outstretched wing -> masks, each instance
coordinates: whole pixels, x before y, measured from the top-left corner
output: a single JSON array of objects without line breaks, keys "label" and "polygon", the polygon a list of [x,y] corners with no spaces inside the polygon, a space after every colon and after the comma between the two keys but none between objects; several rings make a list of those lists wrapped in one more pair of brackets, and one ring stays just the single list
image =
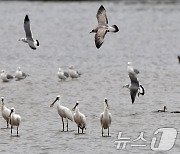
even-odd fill
[{"label": "outstretched wing", "polygon": [[138,89],[139,87],[139,82],[135,74],[131,73],[129,73],[129,77],[131,81],[131,85],[136,86],[137,86]]},{"label": "outstretched wing", "polygon": [[106,15],[106,11],[103,5],[101,5],[96,15],[98,22],[99,25],[107,25],[108,24],[108,20]]},{"label": "outstretched wing", "polygon": [[30,27],[30,21],[28,15],[26,15],[24,21],[24,28],[27,40],[29,40],[33,41],[32,35]]},{"label": "outstretched wing", "polygon": [[98,49],[100,48],[104,41],[104,38],[107,32],[108,31],[104,28],[99,28],[96,34],[95,35],[95,44]]}]

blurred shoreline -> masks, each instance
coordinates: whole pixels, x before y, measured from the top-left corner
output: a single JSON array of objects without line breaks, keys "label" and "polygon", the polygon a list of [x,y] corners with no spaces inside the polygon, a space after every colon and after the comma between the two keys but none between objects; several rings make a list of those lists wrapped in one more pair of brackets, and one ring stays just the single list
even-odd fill
[{"label": "blurred shoreline", "polygon": [[97,1],[95,2],[105,1],[103,2],[113,1],[111,2],[115,1],[118,2],[122,2],[130,4],[134,4],[138,3],[145,4],[173,4],[180,3],[180,0],[0,0],[1,1],[52,1],[52,2],[54,1],[59,2],[57,1],[62,2],[60,1],[65,2],[72,2],[70,1],[75,2],[81,2],[85,1],[92,2],[90,1],[94,2]]}]

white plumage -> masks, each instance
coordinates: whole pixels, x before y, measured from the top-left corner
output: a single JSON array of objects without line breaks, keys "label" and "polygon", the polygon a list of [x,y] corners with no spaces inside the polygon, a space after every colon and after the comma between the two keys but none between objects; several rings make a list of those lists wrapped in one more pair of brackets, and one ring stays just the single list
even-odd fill
[{"label": "white plumage", "polygon": [[3,82],[7,82],[13,79],[14,77],[11,75],[5,73],[5,70],[1,70],[1,78]]},{"label": "white plumage", "polygon": [[79,102],[78,100],[75,106],[74,105],[73,111],[75,111],[74,116],[74,120],[77,125],[78,129],[78,135],[79,133],[79,128],[82,129],[82,134],[83,132],[83,130],[86,129],[86,118],[84,114],[79,111],[79,106],[78,108]]},{"label": "white plumage", "polygon": [[69,75],[72,79],[79,78],[81,74],[77,71],[73,69],[73,66],[69,66],[68,75],[69,73]]},{"label": "white plumage", "polygon": [[64,80],[68,78],[69,76],[70,75],[66,72],[65,72],[60,68],[59,67],[57,74],[59,79]]},{"label": "white plumage", "polygon": [[12,132],[13,126],[17,126],[17,137],[19,134],[18,130],[21,120],[21,116],[17,114],[15,114],[15,110],[13,107],[11,108],[10,117],[11,130],[11,134],[12,136]]},{"label": "white plumage", "polygon": [[5,106],[4,101],[4,97],[1,97],[1,107],[2,117],[4,118],[7,123],[7,129],[9,126],[9,117],[11,110]]},{"label": "white plumage", "polygon": [[53,103],[49,106],[52,107],[53,107],[55,103],[55,102],[59,100],[59,102],[57,106],[57,110],[59,115],[62,119],[63,127],[63,132],[64,130],[64,122],[63,118],[65,118],[67,121],[67,132],[68,130],[68,119],[72,121],[74,120],[73,117],[72,111],[68,108],[61,105],[60,104],[60,98],[62,97],[58,96],[57,96]]},{"label": "white plumage", "polygon": [[26,73],[22,72],[20,67],[18,67],[16,72],[15,73],[15,77],[18,81],[19,80],[26,78],[28,75]]},{"label": "white plumage", "polygon": [[109,106],[107,100],[107,98],[105,98],[104,103],[104,111],[105,112],[101,113],[100,118],[102,129],[102,137],[103,135],[103,129],[108,129],[108,137],[109,135],[109,128],[111,124],[111,118],[112,120],[111,115],[111,113],[109,111]]}]

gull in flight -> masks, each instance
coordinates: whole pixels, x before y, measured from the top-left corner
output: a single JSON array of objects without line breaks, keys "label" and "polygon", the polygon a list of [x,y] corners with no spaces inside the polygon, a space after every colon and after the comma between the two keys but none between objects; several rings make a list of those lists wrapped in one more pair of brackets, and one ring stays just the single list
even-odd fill
[{"label": "gull in flight", "polygon": [[5,106],[4,99],[4,97],[1,97],[1,109],[2,115],[5,120],[7,123],[7,128],[9,128],[9,117],[11,110]]},{"label": "gull in flight", "polygon": [[59,94],[54,101],[50,106],[51,107],[53,107],[56,101],[59,101],[58,106],[57,104],[57,109],[58,113],[62,120],[63,126],[63,132],[64,130],[64,122],[63,118],[65,118],[67,122],[67,126],[66,124],[67,128],[67,132],[68,130],[68,119],[72,121],[74,121],[72,112],[69,108],[65,107],[60,104],[60,97],[61,98]]},{"label": "gull in flight", "polygon": [[127,73],[138,74],[140,73],[138,69],[134,69],[132,65],[132,62],[128,62],[127,70],[129,72]]},{"label": "gull in flight", "polygon": [[104,41],[104,38],[107,32],[118,32],[119,30],[119,29],[116,25],[110,26],[108,26],[108,20],[106,15],[106,11],[103,5],[101,5],[96,15],[98,22],[98,26],[89,33],[96,33],[95,36],[95,44],[98,49],[100,48]]},{"label": "gull in flight", "polygon": [[105,98],[104,101],[104,111],[105,112],[101,113],[100,118],[102,129],[102,137],[103,135],[103,129],[108,129],[108,137],[109,135],[109,128],[111,124],[111,118],[112,120],[111,113],[109,111],[109,107],[107,98]]},{"label": "gull in flight", "polygon": [[128,69],[127,67],[129,77],[131,81],[131,84],[126,84],[128,85],[122,86],[128,88],[130,90],[130,94],[132,102],[133,105],[134,102],[137,94],[138,92],[138,96],[140,95],[144,95],[145,93],[145,91],[142,85],[140,85],[138,80],[137,78],[137,74],[139,74],[139,71],[138,70],[133,68],[130,62],[128,62]]},{"label": "gull in flight", "polygon": [[40,45],[38,40],[34,40],[33,37],[30,26],[30,21],[28,15],[26,15],[24,21],[24,28],[26,36],[26,38],[22,38],[18,40],[20,41],[24,41],[22,42],[28,43],[28,44],[30,47],[31,48],[34,50],[36,50],[36,47]]},{"label": "gull in flight", "polygon": [[8,74],[5,73],[5,70],[1,70],[1,78],[3,82],[7,82],[12,80],[14,77],[12,75]]},{"label": "gull in flight", "polygon": [[11,131],[11,135],[12,137],[12,132],[13,126],[17,126],[17,137],[19,134],[18,130],[21,120],[21,116],[17,114],[15,114],[15,110],[12,106],[11,111],[9,117],[10,117]]},{"label": "gull in flight", "polygon": [[79,111],[79,106],[78,108],[79,102],[80,101],[77,101],[73,109],[71,110],[75,111],[74,116],[74,120],[77,125],[78,129],[78,135],[79,133],[79,128],[82,129],[82,133],[83,135],[83,130],[86,129],[86,118],[84,114]]},{"label": "gull in flight", "polygon": [[27,73],[22,72],[20,67],[18,67],[16,72],[15,73],[15,78],[18,80],[24,79],[28,76],[30,75],[25,74]]},{"label": "gull in flight", "polygon": [[70,75],[66,72],[65,72],[60,68],[59,67],[57,74],[59,79],[64,80],[68,78],[69,76]]}]

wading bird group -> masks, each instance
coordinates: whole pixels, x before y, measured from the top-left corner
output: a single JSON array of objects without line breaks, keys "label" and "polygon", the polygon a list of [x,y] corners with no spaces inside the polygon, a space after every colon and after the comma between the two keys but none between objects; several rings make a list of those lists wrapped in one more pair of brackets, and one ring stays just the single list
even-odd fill
[{"label": "wading bird group", "polygon": [[[74,108],[70,109],[62,105],[61,98],[59,94],[50,106],[52,108],[57,101],[57,111],[61,119],[62,123],[62,131],[68,131],[68,122],[69,120],[76,123],[77,127],[77,133],[83,133],[86,128],[86,116],[79,110],[80,102],[78,101],[76,102]],[[102,45],[104,41],[105,37],[108,32],[113,32],[115,33],[119,31],[119,29],[117,25],[108,26],[108,20],[105,9],[103,5],[101,5],[97,12],[96,16],[98,22],[98,26],[89,33],[95,33],[95,46],[99,49]],[[137,77],[140,73],[138,69],[133,68],[132,63],[128,61],[127,70],[128,74],[131,83],[123,87],[129,88],[132,104],[134,103],[137,95],[145,95],[145,89],[140,83]],[[7,124],[7,128],[9,128],[9,123],[11,126],[11,136],[13,133],[13,127],[17,127],[17,137],[19,134],[18,130],[21,122],[21,116],[15,113],[15,110],[12,106],[10,109],[6,107],[4,101],[4,97],[1,97],[1,108],[2,116]],[[26,15],[24,19],[24,25],[25,37],[18,40],[28,44],[31,49],[35,50],[41,45],[37,39],[34,39],[31,31],[30,22],[28,15]],[[102,136],[104,136],[104,129],[107,129],[107,136],[110,136],[110,128],[112,117],[110,112],[109,103],[106,97],[103,102],[104,104],[104,111],[100,115],[100,122],[102,130]],[[61,68],[58,69],[57,76],[62,81],[68,78],[76,79],[80,77],[81,73],[74,69],[73,66],[69,66],[69,70],[65,71]],[[6,73],[5,70],[1,70],[1,78],[3,82],[7,82],[12,80],[14,77],[18,80],[24,79],[29,75],[21,71],[19,66],[16,71],[14,76]],[[157,112],[166,112],[167,108],[165,106],[163,111],[159,110]],[[179,113],[177,110],[171,113]],[[66,127],[65,125],[66,122]]]}]

